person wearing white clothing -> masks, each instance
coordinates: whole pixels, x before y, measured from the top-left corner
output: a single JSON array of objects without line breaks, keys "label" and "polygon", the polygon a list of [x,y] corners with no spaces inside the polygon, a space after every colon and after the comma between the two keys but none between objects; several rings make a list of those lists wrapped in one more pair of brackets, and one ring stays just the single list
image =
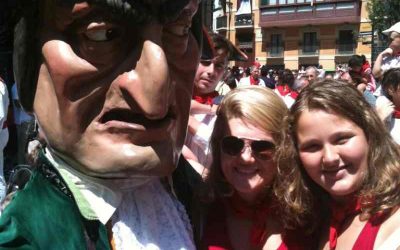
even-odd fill
[{"label": "person wearing white clothing", "polygon": [[372,72],[376,79],[381,79],[386,71],[392,68],[400,68],[400,21],[388,29],[382,32],[384,34],[388,36],[390,43],[388,47],[378,55],[374,64]]},{"label": "person wearing white clothing", "polygon": [[255,85],[266,87],[266,85],[264,81],[260,78],[260,70],[258,66],[257,65],[253,65],[250,69],[250,75],[247,77],[245,77],[241,78],[238,84],[238,87],[246,86]]},{"label": "person wearing white clothing", "polygon": [[7,144],[9,138],[9,134],[7,126],[7,118],[9,102],[9,98],[6,84],[1,80],[0,81],[0,129],[1,127],[0,134],[0,200],[3,200],[5,196],[6,192],[6,184],[3,171],[4,169],[4,158],[3,151]]},{"label": "person wearing white clothing", "polygon": [[384,95],[378,97],[376,101],[376,109],[378,114],[381,119],[385,124],[396,143],[400,145],[400,68],[391,69],[385,73],[382,82],[382,88]]},{"label": "person wearing white clothing", "polygon": [[215,51],[215,57],[209,60],[201,60],[196,73],[194,81],[194,90],[189,119],[188,132],[182,153],[185,158],[196,171],[201,175],[205,176],[211,163],[212,159],[211,153],[209,147],[209,142],[216,118],[215,114],[217,109],[216,99],[219,95],[215,89],[218,83],[222,78],[225,72],[229,60],[247,60],[246,56],[239,50],[228,40],[223,36],[216,34],[212,34],[212,41]]}]

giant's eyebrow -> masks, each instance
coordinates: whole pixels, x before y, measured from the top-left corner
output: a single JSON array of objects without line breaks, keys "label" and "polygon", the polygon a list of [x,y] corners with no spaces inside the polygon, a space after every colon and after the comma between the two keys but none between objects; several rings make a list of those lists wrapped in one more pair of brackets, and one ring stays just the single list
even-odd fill
[{"label": "giant's eyebrow", "polygon": [[[67,25],[76,21],[76,20],[83,19],[87,18],[87,16],[93,16],[94,11],[99,16],[103,15],[108,19],[119,20],[123,20],[128,22],[132,24],[142,24],[147,23],[154,19],[155,13],[152,6],[141,3],[141,1],[131,1],[127,2],[122,0],[90,0],[84,1],[80,0],[54,0],[55,7],[63,9],[72,11],[72,15],[68,18],[69,20],[64,24]],[[76,5],[85,5],[85,1],[88,6],[83,8],[81,7],[75,10]],[[58,19],[57,17],[54,18]]]},{"label": "giant's eyebrow", "polygon": [[111,0],[91,0],[90,3],[103,8],[112,15],[114,15],[121,19],[126,20],[135,24],[140,24],[149,22],[153,19],[155,14],[154,11],[154,6],[150,5],[151,4],[146,4],[141,1],[133,1]]},{"label": "giant's eyebrow", "polygon": [[127,18],[136,23],[141,23],[148,22],[151,20],[158,19],[162,23],[170,22],[174,20],[181,11],[189,2],[189,0],[53,0],[58,5],[68,6],[72,6],[75,4],[86,2],[92,5],[102,6],[106,8],[110,13],[118,15],[122,17]]}]

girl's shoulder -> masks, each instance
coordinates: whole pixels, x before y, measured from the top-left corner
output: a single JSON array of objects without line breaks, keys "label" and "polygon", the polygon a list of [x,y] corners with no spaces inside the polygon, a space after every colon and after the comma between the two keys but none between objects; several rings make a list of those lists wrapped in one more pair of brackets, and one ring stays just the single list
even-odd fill
[{"label": "girl's shoulder", "polygon": [[375,244],[375,249],[398,249],[396,248],[400,246],[400,211],[399,206],[382,224],[379,231]]}]

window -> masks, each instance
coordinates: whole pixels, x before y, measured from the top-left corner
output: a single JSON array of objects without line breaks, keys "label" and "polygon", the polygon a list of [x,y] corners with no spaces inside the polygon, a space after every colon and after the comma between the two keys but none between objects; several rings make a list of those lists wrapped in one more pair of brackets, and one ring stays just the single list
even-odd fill
[{"label": "window", "polygon": [[270,50],[270,54],[273,55],[279,55],[283,52],[282,39],[282,34],[273,34],[271,35]]},{"label": "window", "polygon": [[214,9],[218,9],[221,8],[221,5],[219,0],[214,0]]},{"label": "window", "polygon": [[261,0],[261,5],[276,5],[277,3],[277,1],[275,0]]},{"label": "window", "polygon": [[261,14],[264,15],[273,15],[277,14],[278,10],[278,8],[273,8],[271,9],[263,10]]},{"label": "window", "polygon": [[320,4],[322,5],[317,5],[316,8],[317,11],[332,10],[334,9],[334,4]]},{"label": "window", "polygon": [[295,0],[279,0],[279,4],[283,5],[286,4],[294,4],[295,2]]},{"label": "window", "polygon": [[352,2],[348,3],[344,2],[345,3],[337,3],[336,9],[338,10],[349,9],[353,9],[354,7],[354,3],[350,3]]},{"label": "window", "polygon": [[339,33],[339,38],[337,44],[337,46],[338,52],[343,53],[345,52],[352,53],[354,52],[354,35],[353,30],[340,30]]},{"label": "window", "polygon": [[304,12],[311,12],[313,11],[313,7],[311,6],[299,6],[297,10],[297,12],[301,13]]},{"label": "window", "polygon": [[295,13],[295,8],[293,7],[284,7],[280,8],[279,12],[280,14],[284,14]]},{"label": "window", "polygon": [[303,53],[316,53],[318,49],[317,33],[315,32],[305,32],[303,36],[303,42],[302,46],[303,48]]}]

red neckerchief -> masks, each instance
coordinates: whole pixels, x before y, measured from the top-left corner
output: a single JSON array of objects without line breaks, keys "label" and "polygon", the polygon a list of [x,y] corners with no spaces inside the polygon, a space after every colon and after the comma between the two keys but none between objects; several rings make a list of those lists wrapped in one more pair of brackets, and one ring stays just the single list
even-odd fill
[{"label": "red neckerchief", "polygon": [[297,91],[292,91],[291,90],[290,95],[293,99],[297,99],[297,98],[299,94]]},{"label": "red neckerchief", "polygon": [[279,92],[281,96],[285,96],[291,92],[291,89],[287,86],[289,85],[278,85],[276,88]]},{"label": "red neckerchief", "polygon": [[360,73],[364,72],[369,69],[371,68],[371,67],[368,61],[366,61],[362,66],[360,72]]},{"label": "red neckerchief", "polygon": [[352,200],[345,204],[340,204],[333,201],[330,203],[331,209],[330,229],[329,232],[329,244],[330,250],[334,250],[336,248],[337,240],[339,234],[344,223],[346,219],[357,214],[361,212],[361,204],[359,199],[357,198],[352,199]]},{"label": "red neckerchief", "polygon": [[396,119],[400,119],[400,109],[395,108],[395,109],[393,113],[393,117]]},{"label": "red neckerchief", "polygon": [[250,85],[258,85],[259,83],[259,79],[254,79],[251,75],[250,78]]},{"label": "red neckerchief", "polygon": [[250,233],[250,243],[252,247],[262,247],[265,242],[267,238],[266,225],[266,219],[270,214],[273,210],[271,205],[272,203],[268,197],[264,202],[261,202],[255,205],[249,205],[241,198],[235,193],[233,196],[227,199],[227,203],[233,212],[234,216],[252,221],[252,227]]},{"label": "red neckerchief", "polygon": [[213,99],[219,95],[220,94],[216,91],[214,91],[212,92],[207,94],[201,95],[193,95],[193,99],[198,102],[202,104],[207,104],[209,105],[213,104]]}]

